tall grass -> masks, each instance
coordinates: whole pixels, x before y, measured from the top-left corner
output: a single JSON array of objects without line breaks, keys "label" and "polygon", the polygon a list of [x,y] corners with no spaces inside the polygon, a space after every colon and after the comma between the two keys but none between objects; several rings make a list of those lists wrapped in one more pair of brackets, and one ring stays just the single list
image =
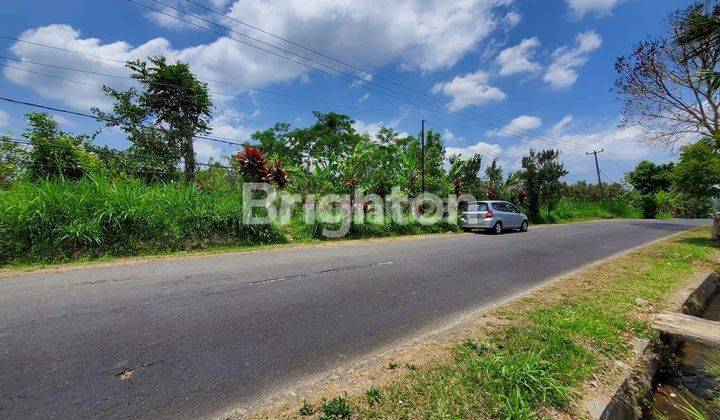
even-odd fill
[{"label": "tall grass", "polygon": [[601,218],[641,218],[642,214],[641,210],[626,200],[618,199],[603,201],[577,201],[561,199],[552,211],[544,210],[541,215],[544,223],[558,223],[581,220],[585,220]]},{"label": "tall grass", "polygon": [[92,176],[73,182],[60,179],[17,183],[8,190],[0,191],[0,263],[19,262],[47,262],[112,255],[126,255],[205,248],[209,246],[236,245],[247,245],[282,241],[283,236],[273,225],[253,226],[243,224],[241,194],[235,191],[217,190],[204,191],[192,186],[165,184],[149,184],[133,179],[109,180],[101,176]]}]

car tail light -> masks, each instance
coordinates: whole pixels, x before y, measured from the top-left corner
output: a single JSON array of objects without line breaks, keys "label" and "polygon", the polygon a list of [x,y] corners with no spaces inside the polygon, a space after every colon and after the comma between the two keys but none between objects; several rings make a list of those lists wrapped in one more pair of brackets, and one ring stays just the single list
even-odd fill
[{"label": "car tail light", "polygon": [[487,211],[485,214],[485,218],[492,218],[494,215],[492,211]]}]

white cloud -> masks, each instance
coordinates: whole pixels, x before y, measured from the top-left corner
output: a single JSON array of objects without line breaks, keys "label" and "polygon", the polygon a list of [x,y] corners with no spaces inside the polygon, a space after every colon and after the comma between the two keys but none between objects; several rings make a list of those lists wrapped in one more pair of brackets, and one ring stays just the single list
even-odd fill
[{"label": "white cloud", "polygon": [[527,115],[522,115],[515,118],[502,128],[495,130],[490,130],[486,132],[486,135],[491,137],[504,136],[519,136],[528,135],[527,130],[533,130],[540,127],[542,125],[542,121],[539,117]]},{"label": "white cloud", "polygon": [[[466,0],[458,2],[410,0],[364,1],[327,0],[308,2],[304,0],[238,0],[229,5],[227,0],[213,0],[215,7],[229,6],[228,13],[232,16],[302,44],[309,45],[327,54],[363,67],[373,67],[396,63],[411,69],[429,71],[451,67],[501,25],[509,4],[507,0]],[[252,48],[225,37],[220,37],[207,43],[176,49],[164,38],[154,38],[136,46],[123,41],[109,42],[94,38],[82,38],[80,31],[68,25],[55,24],[24,31],[18,38],[105,57],[121,62],[108,61],[17,42],[10,49],[20,59],[42,62],[112,74],[128,75],[122,61],[163,54],[170,60],[187,61],[195,73],[202,77],[256,87],[282,82],[307,80],[312,70]],[[109,101],[96,87],[54,79],[7,68],[3,73],[13,83],[30,88],[44,97],[57,99],[77,108],[108,107]],[[93,84],[108,84],[123,90],[129,87],[130,81],[52,68],[52,74]],[[24,64],[17,66],[48,72],[46,68]],[[174,19],[165,16],[161,24],[169,26]],[[227,86],[217,89],[212,84],[210,89],[229,91]],[[215,97],[216,104],[228,100]],[[233,23],[223,19],[225,25]]]},{"label": "white cloud", "polygon": [[10,115],[6,112],[2,110],[0,110],[0,127],[6,127],[9,125],[10,119]]},{"label": "white cloud", "polygon": [[370,97],[370,93],[368,92],[367,92],[360,98],[359,98],[357,102],[360,103],[364,102],[365,101]]},{"label": "white cloud", "polygon": [[[171,61],[180,60],[188,63],[199,77],[223,81],[228,80],[241,85],[255,86],[290,80],[301,75],[304,69],[286,62],[278,58],[260,54],[222,37],[208,44],[203,44],[179,50],[172,49],[170,43],[165,38],[155,38],[135,47],[123,41],[107,43],[95,38],[82,38],[79,31],[68,25],[51,25],[23,32],[19,38],[27,41],[54,46],[110,59],[106,60],[46,48],[17,41],[10,49],[20,59],[80,69],[90,69],[95,72],[124,76],[130,75],[123,63],[128,60],[143,59],[153,55],[164,55]],[[74,107],[86,110],[91,107],[107,108],[110,102],[101,90],[93,85],[109,85],[119,90],[127,89],[133,83],[129,80],[76,72],[54,68],[50,71],[44,67],[22,64],[17,66],[82,82],[76,83],[8,68],[3,71],[6,78],[17,85],[26,86],[42,96],[59,100]],[[210,82],[210,90],[230,92],[241,90],[223,85],[219,87]],[[213,100],[216,105],[229,101],[227,96],[214,95]]]},{"label": "white cloud", "polygon": [[594,14],[597,16],[601,16],[609,14],[612,10],[621,0],[565,0],[573,16],[579,19],[590,13]]},{"label": "white cloud", "polygon": [[[426,70],[433,70],[450,67],[498,27],[502,17],[497,9],[509,5],[507,0],[471,0],[455,1],[433,0],[374,0],[358,1],[336,0],[238,0],[230,7],[230,16],[304,45],[308,45],[327,54],[363,66],[378,66],[398,61],[404,66]],[[247,30],[239,25],[238,30]]]},{"label": "white cloud", "polygon": [[[606,153],[599,155],[601,168],[605,174],[611,175],[611,181],[619,181],[622,177],[623,173],[633,168],[639,160],[648,159],[655,161],[664,161],[668,159],[668,155],[647,147],[640,142],[643,133],[641,127],[624,127],[618,128],[613,122],[605,125],[583,131],[552,135],[552,144],[548,144],[548,138],[523,138],[520,143],[506,148],[504,155],[519,164],[522,158],[532,148],[537,151],[544,149],[555,148],[561,150],[560,159],[570,173],[567,178],[571,181],[582,179],[594,180],[595,174],[594,161],[591,156],[586,156],[586,151],[605,149]],[[563,121],[571,119],[566,116]]]},{"label": "white cloud", "polygon": [[502,146],[481,141],[479,141],[472,145],[464,147],[446,147],[446,156],[460,155],[464,159],[469,158],[476,154],[480,154],[483,156],[483,160],[488,162],[499,156],[503,150]]},{"label": "white cloud", "polygon": [[541,66],[537,63],[532,61],[536,48],[540,46],[540,41],[535,37],[524,39],[517,45],[501,51],[496,60],[500,67],[499,75],[506,76],[521,73],[535,73],[541,71]]},{"label": "white cloud", "polygon": [[567,46],[558,48],[553,54],[553,61],[549,66],[544,76],[544,81],[549,84],[552,88],[557,89],[567,88],[573,85],[578,78],[577,69],[585,65],[589,59],[589,53],[599,48],[602,44],[602,38],[593,30],[577,34],[575,45],[571,47]]},{"label": "white cloud", "polygon": [[[353,126],[356,131],[361,134],[366,134],[370,136],[370,138],[375,139],[377,135],[381,128],[386,127],[396,129],[405,117],[398,117],[398,118],[391,120],[387,122],[381,121],[369,123],[363,121],[357,120],[354,122]],[[405,137],[409,135],[408,133],[403,131],[398,133],[399,137]]]},{"label": "white cloud", "polygon": [[446,128],[445,128],[442,134],[442,138],[446,141],[452,142],[453,141],[461,139],[462,138],[457,137],[453,132]]},{"label": "white cloud", "polygon": [[519,24],[522,19],[522,17],[518,12],[514,11],[511,11],[507,13],[503,19],[503,21],[507,29],[514,27],[518,24]]},{"label": "white cloud", "polygon": [[[208,26],[208,24],[197,18],[183,13],[177,9],[182,10],[178,1],[168,0],[176,9],[164,5],[154,4],[150,6],[155,9],[159,9],[160,11],[142,9],[144,10],[143,16],[164,28],[176,30],[203,30],[198,26]],[[192,14],[199,15],[196,11],[191,11]]]},{"label": "white cloud", "polygon": [[238,121],[242,121],[244,114],[230,109],[229,112],[225,112],[216,116],[211,122],[210,125],[212,128],[211,136],[219,137],[233,141],[233,142],[242,143],[250,140],[250,136],[255,130],[239,124]]},{"label": "white cloud", "polygon": [[550,133],[554,135],[559,135],[563,133],[569,126],[573,121],[573,116],[571,115],[566,115],[558,122],[551,128]]},{"label": "white cloud", "polygon": [[437,83],[432,89],[432,93],[441,93],[452,98],[452,102],[447,106],[452,110],[456,110],[473,105],[481,105],[491,101],[500,101],[506,98],[506,94],[500,89],[489,84],[489,74],[482,71],[477,72],[455,77],[453,80],[443,83]]},{"label": "white cloud", "polygon": [[197,160],[201,163],[205,163],[212,159],[216,161],[220,160],[227,155],[216,143],[212,143],[206,140],[199,139],[195,141],[193,145]]}]

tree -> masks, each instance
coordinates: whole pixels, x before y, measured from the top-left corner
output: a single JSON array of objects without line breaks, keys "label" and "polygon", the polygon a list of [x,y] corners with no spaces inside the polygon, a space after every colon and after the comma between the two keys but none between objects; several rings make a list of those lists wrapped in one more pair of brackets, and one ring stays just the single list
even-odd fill
[{"label": "tree", "polygon": [[715,69],[720,61],[720,43],[706,41],[701,48],[690,44],[676,43],[688,29],[688,17],[700,14],[718,18],[718,8],[711,7],[705,2],[697,2],[687,8],[679,11],[670,16],[665,36],[638,43],[629,56],[619,58],[614,66],[617,72],[615,89],[624,100],[622,125],[643,127],[649,144],[671,148],[689,136],[701,136],[714,137],[720,133],[720,114],[717,90],[711,80],[696,76],[704,69]]},{"label": "tree", "polygon": [[293,145],[292,139],[292,133],[290,129],[290,124],[286,123],[277,123],[272,127],[263,131],[256,131],[251,136],[252,139],[261,150],[269,157],[283,162],[287,165],[300,165],[302,162],[302,157],[299,150]]},{"label": "tree", "polygon": [[648,161],[642,161],[637,165],[635,169],[627,173],[625,177],[626,181],[637,191],[641,194],[641,203],[643,210],[644,217],[649,219],[656,217],[658,209],[657,193],[661,191],[667,192],[670,188],[672,182],[670,177],[673,167],[672,163],[658,165]]},{"label": "tree", "polygon": [[[425,136],[425,162],[424,166],[425,170],[426,192],[431,192],[441,196],[448,194],[451,190],[450,183],[446,177],[445,164],[445,148],[440,133],[434,130],[428,130]],[[418,147],[418,163],[420,160],[420,151]]]},{"label": "tree", "polygon": [[483,157],[479,154],[475,154],[471,157],[463,161],[459,155],[454,155],[449,158],[450,168],[448,172],[448,178],[454,182],[458,180],[461,193],[470,194],[478,199],[483,198],[483,188],[481,180],[478,177],[481,167]]},{"label": "tree", "polygon": [[[691,59],[701,57],[707,49],[720,44],[720,6],[714,6],[716,7],[697,10],[690,13],[684,20],[684,27],[677,40],[678,44],[682,45],[686,52],[685,59]],[[697,76],[703,79],[713,90],[717,91],[720,87],[720,73],[714,68],[702,68]]]},{"label": "tree", "polygon": [[529,218],[533,221],[540,221],[540,209],[543,205],[548,211],[552,211],[560,197],[562,189],[560,178],[568,174],[563,164],[558,161],[559,155],[559,151],[555,150],[543,150],[538,153],[531,149],[528,156],[523,157],[522,162],[523,171],[519,175],[523,183],[527,204]]},{"label": "tree", "polygon": [[361,136],[353,128],[354,121],[347,115],[330,112],[325,114],[313,111],[316,121],[311,127],[295,130],[288,135],[290,143],[290,149],[299,154],[306,163],[327,166],[339,158],[348,156],[354,149]]},{"label": "tree", "polygon": [[497,163],[497,159],[493,159],[491,165],[487,166],[485,171],[487,179],[487,195],[488,199],[498,199],[503,189],[503,172],[501,167]]},{"label": "tree", "polygon": [[631,171],[626,174],[625,179],[636,191],[643,195],[653,195],[660,191],[669,191],[672,182],[671,175],[673,168],[673,163],[662,164],[658,164],[648,161],[642,161]]},{"label": "tree", "polygon": [[9,186],[14,182],[22,178],[25,174],[29,165],[29,153],[24,147],[14,141],[8,136],[0,136],[0,188],[5,188]]},{"label": "tree", "polygon": [[532,222],[536,222],[540,221],[540,201],[541,183],[539,173],[537,153],[531,149],[528,156],[523,156],[521,164],[523,169],[520,173],[519,177],[521,178],[525,195],[525,203],[528,209],[528,217]]},{"label": "tree", "polygon": [[708,142],[703,141],[683,147],[679,161],[672,172],[671,176],[676,189],[682,192],[688,196],[698,201],[718,196],[720,185],[720,154],[716,153]]},{"label": "tree", "polygon": [[540,185],[540,202],[550,213],[555,207],[561,195],[562,185],[559,179],[568,174],[563,165],[559,160],[559,150],[543,150],[538,155],[538,163],[539,167],[538,174]]},{"label": "tree", "polygon": [[30,142],[30,149],[27,162],[29,176],[34,179],[43,179],[49,177],[61,177],[73,180],[78,179],[90,172],[102,169],[103,165],[99,158],[90,151],[90,137],[82,135],[75,136],[61,131],[57,122],[49,115],[45,113],[30,113],[25,116],[29,127],[23,135]]},{"label": "tree", "polygon": [[145,61],[130,61],[126,65],[132,72],[131,77],[139,82],[143,90],[139,92],[134,88],[120,92],[105,85],[104,92],[115,100],[112,114],[104,113],[97,109],[92,110],[110,126],[117,126],[127,133],[134,147],[132,154],[146,156],[151,160],[158,159],[161,163],[157,169],[171,171],[183,157],[186,180],[193,180],[196,166],[194,147],[194,137],[210,132],[209,124],[212,108],[212,104],[206,84],[197,80],[186,63],[178,62],[167,65],[165,57],[157,56]]}]

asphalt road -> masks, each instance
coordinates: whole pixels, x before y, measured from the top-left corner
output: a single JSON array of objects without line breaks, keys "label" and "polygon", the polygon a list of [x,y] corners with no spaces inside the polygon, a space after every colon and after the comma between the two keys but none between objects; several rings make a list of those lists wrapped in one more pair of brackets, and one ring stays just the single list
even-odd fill
[{"label": "asphalt road", "polygon": [[[252,253],[198,257],[169,261],[0,278],[0,418],[93,417],[208,417],[240,406],[311,374],[318,374],[433,326],[456,315],[516,294],[555,276],[644,243],[696,226],[707,221],[637,221],[587,223],[532,229],[527,233],[453,235],[344,245],[270,250]],[[118,374],[135,369],[128,380],[119,380]]]}]

